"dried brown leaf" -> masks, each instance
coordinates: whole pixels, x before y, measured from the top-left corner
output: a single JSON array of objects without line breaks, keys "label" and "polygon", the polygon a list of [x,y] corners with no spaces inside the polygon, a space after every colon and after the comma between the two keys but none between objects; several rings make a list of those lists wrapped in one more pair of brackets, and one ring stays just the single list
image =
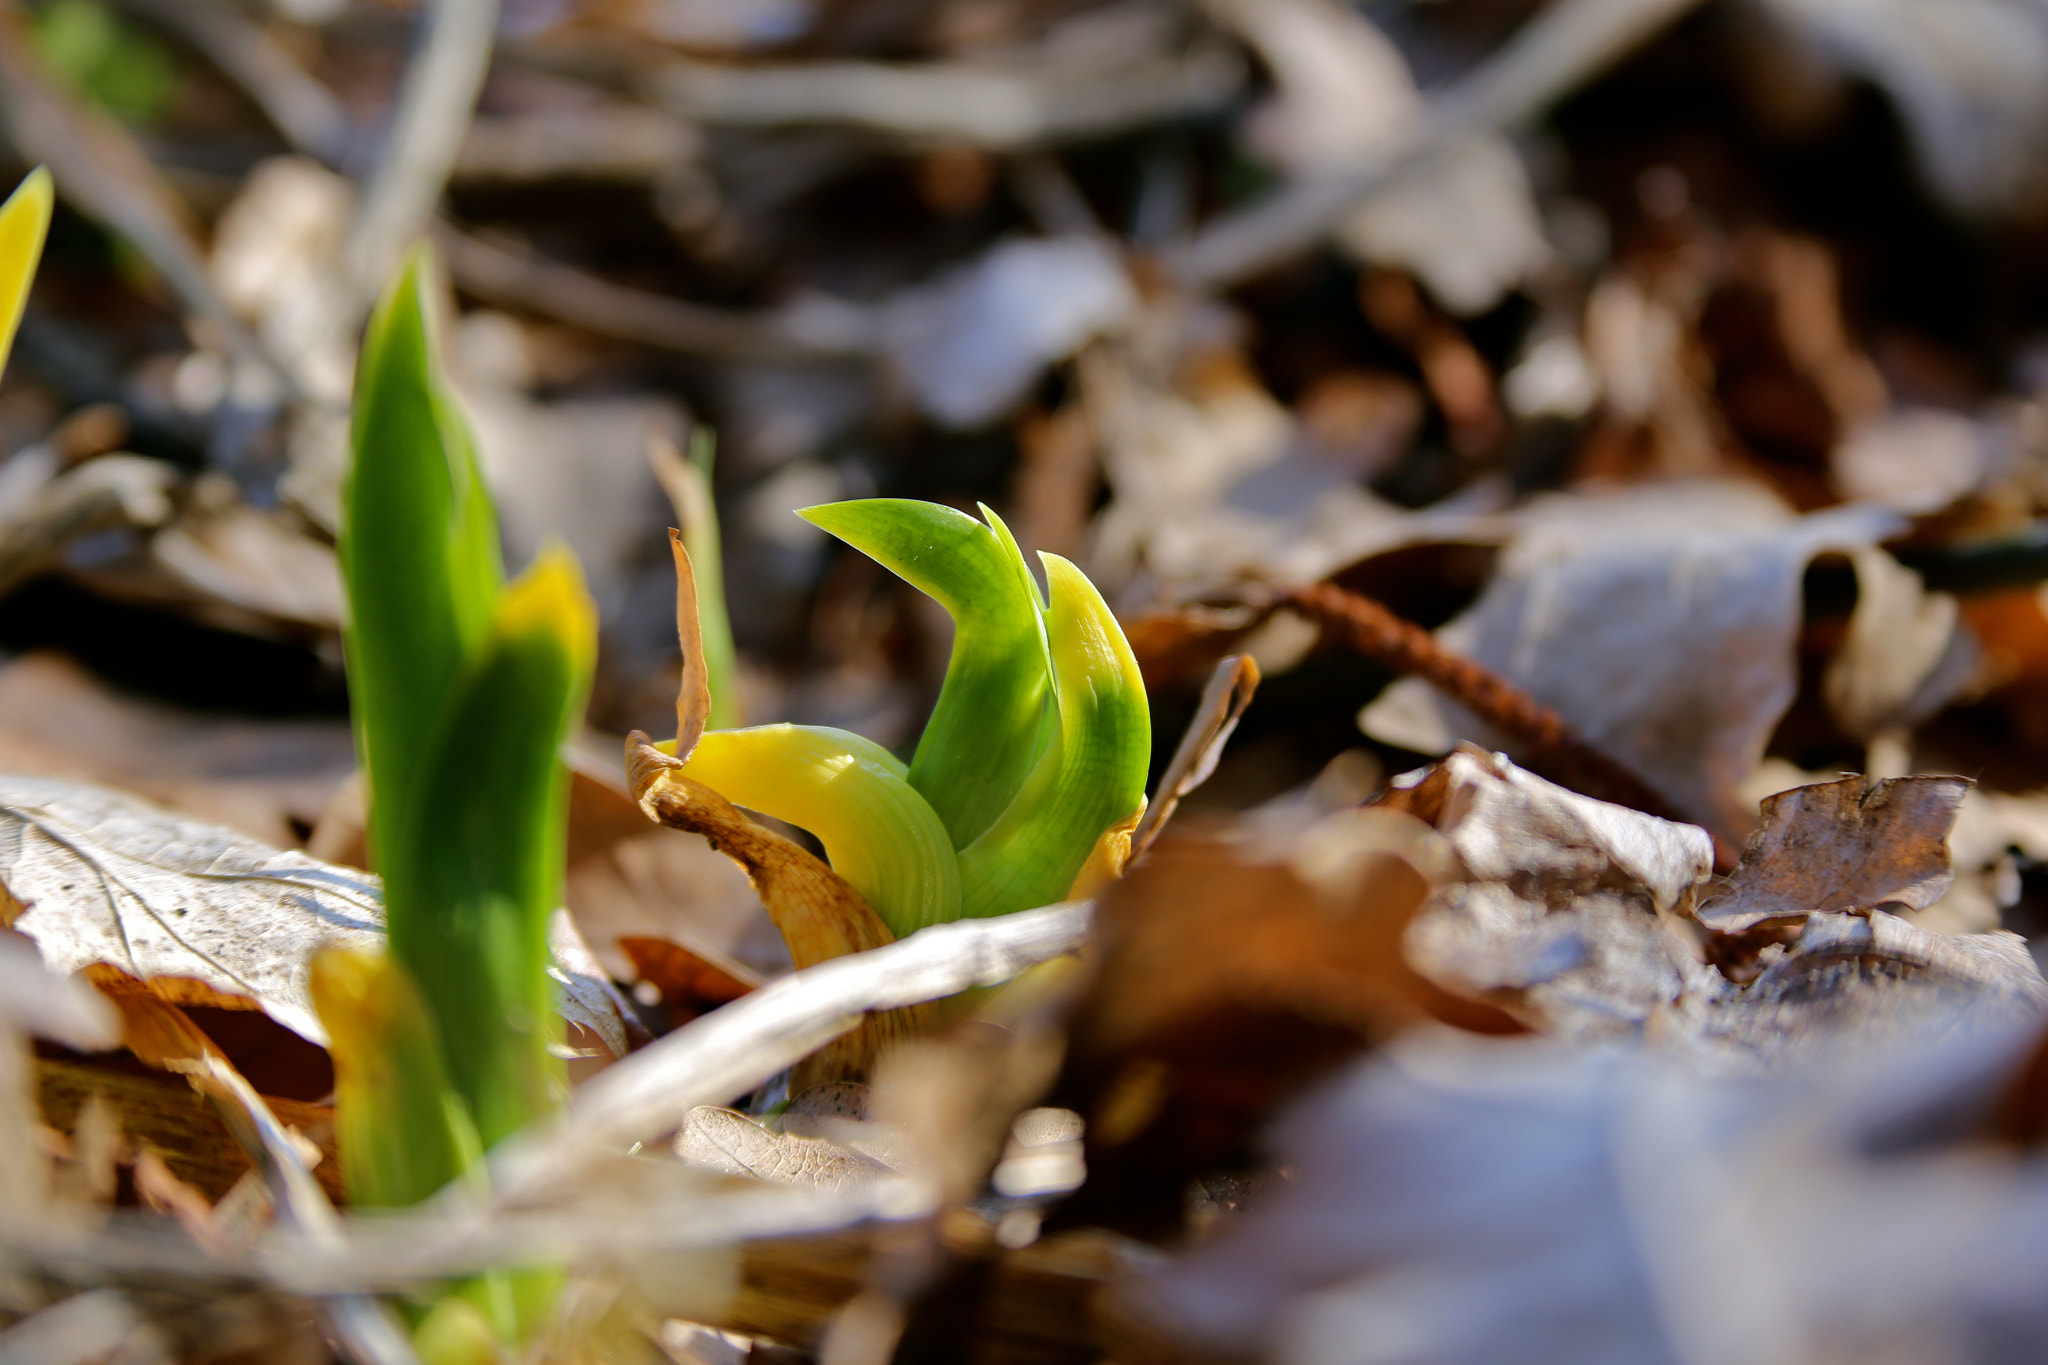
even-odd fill
[{"label": "dried brown leaf", "polygon": [[1675,934],[1674,914],[1712,867],[1712,845],[1706,831],[1583,797],[1521,770],[1502,757],[1465,746],[1423,773],[1396,780],[1381,804],[1411,813],[1435,827],[1452,845],[1463,871],[1445,880],[1408,935],[1407,947],[1419,967],[1444,984],[1492,998],[1532,1025],[1566,1033],[1632,1031],[1680,993],[1695,956]]},{"label": "dried brown leaf", "polygon": [[1516,1033],[1522,1026],[1495,1006],[1455,994],[1415,971],[1404,954],[1403,938],[1439,880],[1455,875],[1455,862],[1444,842],[1418,820],[1391,810],[1351,810],[1270,844],[1170,837],[1105,893],[1098,912],[1099,972],[1074,1018],[1068,1074],[1054,1096],[1088,1118],[1089,1175],[1080,1206],[1138,1229],[1156,1229],[1178,1214],[1181,1188],[1190,1177],[1245,1158],[1259,1122],[1281,1098],[1369,1044],[1424,1019],[1488,1033]]},{"label": "dried brown leaf", "polygon": [[676,704],[677,718],[675,758],[685,762],[694,751],[708,723],[711,710],[709,673],[704,651],[694,571],[680,531],[670,527],[669,538],[676,571],[676,618],[682,658],[682,671]]},{"label": "dried brown leaf", "polygon": [[[745,870],[800,968],[892,943],[895,938],[863,898],[828,866],[787,839],[753,822],[717,792],[681,774],[680,764],[637,733],[627,740],[628,781],[647,817],[667,827],[700,834]],[[886,1047],[924,1030],[927,1014],[922,1006],[871,1015],[854,1034],[834,1041],[805,1067],[801,1077],[810,1083],[865,1075]]]},{"label": "dried brown leaf", "polygon": [[1261,670],[1249,654],[1236,654],[1219,661],[1211,673],[1193,717],[1131,839],[1130,857],[1141,856],[1157,837],[1183,797],[1206,781],[1214,772],[1220,755],[1258,687]]},{"label": "dried brown leaf", "polygon": [[1960,777],[1919,776],[1871,781],[1850,775],[1836,781],[1801,787],[1769,797],[1762,804],[1762,824],[1745,847],[1739,866],[1726,885],[1694,911],[1700,922],[1718,933],[1741,933],[1771,920],[1796,919],[1816,912],[1862,910],[1893,904],[1921,910],[1938,899],[1954,879],[1946,841],[1971,783]]}]

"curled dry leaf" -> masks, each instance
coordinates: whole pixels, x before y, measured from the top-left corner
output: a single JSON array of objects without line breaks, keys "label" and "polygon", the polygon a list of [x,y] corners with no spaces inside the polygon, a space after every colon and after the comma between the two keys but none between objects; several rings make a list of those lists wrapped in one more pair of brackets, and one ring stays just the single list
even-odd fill
[{"label": "curled dry leaf", "polygon": [[1234,654],[1219,661],[1211,672],[1195,713],[1156,789],[1156,796],[1141,815],[1131,841],[1129,857],[1141,856],[1159,834],[1181,799],[1212,776],[1224,747],[1252,699],[1261,677],[1258,665],[1250,654]]},{"label": "curled dry leaf", "polygon": [[[117,988],[125,977],[171,1003],[260,1010],[302,1037],[325,1047],[326,1037],[311,1007],[306,975],[311,956],[329,944],[376,951],[385,937],[380,884],[367,874],[271,847],[217,826],[188,820],[123,794],[81,784],[0,777],[0,910],[8,925],[35,941],[45,963],[58,972],[85,971]],[[553,966],[558,1012],[623,1053],[626,1029],[609,986],[571,964]]]},{"label": "curled dry leaf", "polygon": [[1086,1117],[1090,1178],[1080,1197],[1084,1204],[1106,1201],[1134,1228],[1155,1229],[1174,1216],[1187,1178],[1248,1156],[1249,1137],[1274,1103],[1367,1045],[1417,1021],[1436,1020],[1479,1032],[1512,1033],[1522,1026],[1495,1006],[1455,994],[1411,968],[1402,950],[1403,936],[1439,881],[1455,875],[1455,859],[1446,843],[1418,820],[1393,810],[1349,810],[1288,837],[1264,843],[1169,837],[1104,894],[1098,914],[1099,972],[1075,1016],[1067,1073],[1054,1097]]},{"label": "curled dry leaf", "polygon": [[1676,936],[1674,915],[1713,866],[1712,843],[1705,831],[1581,796],[1527,773],[1501,757],[1465,745],[1431,769],[1396,780],[1381,804],[1425,820],[1447,839],[1463,871],[1445,880],[1408,935],[1408,951],[1424,973],[1457,989],[1484,994],[1535,1027],[1570,1034],[1630,1031],[1679,994],[1695,956]]},{"label": "curled dry leaf", "polygon": [[1699,921],[1718,933],[1740,933],[1772,920],[1800,918],[1818,911],[1866,910],[1890,903],[1921,910],[1938,900],[1954,879],[1947,841],[1971,782],[1961,777],[1919,776],[1875,780],[1850,775],[1836,781],[1800,787],[1764,799],[1761,825],[1749,841],[1728,884],[1694,911]]},{"label": "curled dry leaf", "polygon": [[[744,869],[782,935],[798,969],[889,944],[895,938],[862,897],[826,864],[790,841],[751,820],[717,792],[682,774],[680,761],[658,750],[638,732],[627,740],[626,758],[629,786],[649,818],[664,826],[699,834]],[[801,1069],[800,1081],[817,1083],[865,1075],[885,1048],[924,1029],[924,1006],[871,1014],[855,1033],[834,1041]]]},{"label": "curled dry leaf", "polygon": [[[1382,803],[1418,814],[1447,837],[1463,869],[1441,882],[1407,936],[1406,949],[1417,967],[1448,986],[1485,995],[1540,1031],[1576,1038],[1652,1037],[1712,1069],[1755,1070],[1805,1053],[1838,1051],[1855,1038],[1929,1037],[1954,1018],[1989,1027],[2035,1018],[2048,1003],[2048,989],[2018,936],[2003,932],[1947,936],[1871,909],[1876,903],[1929,904],[1948,882],[1947,856],[1939,841],[1964,790],[1958,779],[1908,779],[1893,789],[1901,816],[1918,801],[1926,808],[1904,821],[1873,812],[1866,831],[1878,846],[1856,852],[1862,779],[1801,789],[1751,846],[1730,896],[1755,886],[1756,916],[1691,908],[1709,867],[1707,833],[1569,793],[1516,768],[1504,758],[1464,748],[1430,769],[1397,781]],[[1807,797],[1816,794],[1798,840],[1781,835]],[[1938,832],[1916,853],[1908,829],[1915,818]],[[1725,923],[1757,932],[1701,934],[1692,914],[1711,931]],[[1882,849],[1896,843],[1901,856],[1890,863]]]}]

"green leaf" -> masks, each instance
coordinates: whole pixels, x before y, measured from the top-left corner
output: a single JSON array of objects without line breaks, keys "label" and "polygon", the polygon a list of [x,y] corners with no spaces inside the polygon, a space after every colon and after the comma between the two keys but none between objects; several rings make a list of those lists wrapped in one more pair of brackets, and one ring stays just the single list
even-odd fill
[{"label": "green leaf", "polygon": [[32,171],[0,208],[0,371],[4,369],[41,255],[53,207],[53,185],[48,171],[40,167]]},{"label": "green leaf", "polygon": [[686,469],[694,490],[693,511],[683,528],[685,544],[695,569],[703,652],[710,685],[711,707],[708,722],[712,728],[725,729],[743,724],[736,684],[737,658],[724,591],[721,535],[712,488],[712,470],[716,443],[708,428],[699,427],[692,433]]},{"label": "green leaf", "polygon": [[487,633],[502,576],[494,511],[481,479],[466,424],[437,371],[435,330],[429,308],[430,256],[421,248],[408,257],[371,319],[358,364],[351,435],[353,450],[338,548],[350,606],[345,642],[358,747],[370,783],[370,842],[380,859],[399,830],[417,824],[423,766],[445,702]]},{"label": "green leaf", "polygon": [[1034,582],[1006,528],[993,529],[956,510],[935,504],[897,499],[869,499],[801,509],[798,514],[864,552],[939,602],[955,620],[955,638],[942,691],[909,767],[908,781],[943,819],[954,848],[964,848],[991,825],[1018,794],[1043,743],[1049,673],[1045,627]]},{"label": "green leaf", "polygon": [[391,952],[417,980],[443,1040],[449,1082],[467,1104],[485,1150],[560,1103],[561,1067],[553,1053],[560,1027],[549,1002],[547,924],[561,897],[565,851],[567,778],[557,752],[582,714],[595,656],[597,619],[572,555],[554,545],[502,593],[476,658],[459,679],[434,735],[422,748],[417,822],[389,830],[382,854]]},{"label": "green leaf", "polygon": [[344,1181],[352,1203],[363,1207],[400,1207],[423,1201],[476,1167],[481,1151],[474,1125],[461,1101],[448,1086],[434,1022],[409,975],[388,955],[331,947],[313,958],[308,982],[315,1006],[327,1034],[335,1071],[337,1138]]},{"label": "green leaf", "polygon": [[783,724],[705,733],[682,771],[734,803],[801,827],[821,840],[834,871],[856,890],[897,938],[959,916],[960,888],[956,859],[943,824],[926,800],[905,780],[905,766],[874,742],[842,730]]},{"label": "green leaf", "polygon": [[1149,714],[1141,675],[1121,628],[1093,585],[1080,570],[1062,557],[1041,553],[1051,593],[1046,619],[1053,667],[1057,728],[1023,788],[997,821],[959,855],[963,916],[993,916],[1064,899],[1102,834],[1140,810],[1150,758]]}]

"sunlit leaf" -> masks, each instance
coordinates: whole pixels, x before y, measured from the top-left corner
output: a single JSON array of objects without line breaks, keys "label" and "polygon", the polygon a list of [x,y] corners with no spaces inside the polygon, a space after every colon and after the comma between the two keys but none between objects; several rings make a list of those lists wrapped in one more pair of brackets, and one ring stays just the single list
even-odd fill
[{"label": "sunlit leaf", "polygon": [[371,319],[359,359],[352,425],[353,454],[338,546],[350,603],[346,642],[353,713],[371,792],[370,843],[378,851],[419,820],[417,797],[442,706],[487,633],[502,573],[493,507],[482,483],[466,424],[437,372],[429,295],[430,259],[422,249],[409,257]]},{"label": "sunlit leaf", "polygon": [[955,638],[943,688],[909,767],[908,780],[944,821],[955,848],[964,847],[989,827],[1016,796],[1042,747],[1049,677],[1044,626],[1032,577],[1008,534],[943,505],[897,499],[871,499],[804,508],[799,514],[877,560],[943,605],[955,621]]},{"label": "sunlit leaf", "polygon": [[393,953],[417,979],[446,1044],[448,1076],[470,1107],[486,1149],[556,1104],[561,1064],[549,1054],[559,1029],[549,1008],[547,924],[562,892],[567,778],[557,753],[571,726],[579,720],[595,656],[596,616],[572,555],[554,546],[503,591],[477,658],[455,685],[436,734],[422,752],[418,823],[392,830],[382,854]]},{"label": "sunlit leaf", "polygon": [[53,206],[53,183],[47,170],[35,168],[0,208],[0,370],[4,368],[24,308],[46,236]]},{"label": "sunlit leaf", "polygon": [[1105,832],[1136,815],[1142,804],[1150,754],[1150,721],[1142,679],[1128,644],[1107,605],[1083,573],[1063,557],[1041,553],[1051,593],[1046,619],[1054,671],[1057,729],[1022,790],[990,829],[959,854],[963,915],[1000,915],[1064,898]]},{"label": "sunlit leaf", "polygon": [[806,829],[823,843],[833,868],[868,902],[896,937],[959,916],[960,890],[957,862],[943,825],[930,805],[906,782],[904,765],[877,744],[849,732],[823,727],[777,725],[705,733],[682,772],[734,802]]}]

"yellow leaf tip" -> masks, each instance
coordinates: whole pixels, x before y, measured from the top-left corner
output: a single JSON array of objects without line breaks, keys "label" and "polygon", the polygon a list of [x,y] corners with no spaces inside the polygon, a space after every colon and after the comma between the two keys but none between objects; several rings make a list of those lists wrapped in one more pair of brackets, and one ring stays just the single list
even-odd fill
[{"label": "yellow leaf tip", "polygon": [[495,627],[499,635],[552,634],[581,669],[587,669],[596,655],[597,614],[576,556],[563,542],[549,541],[525,571],[505,587],[497,605]]}]

